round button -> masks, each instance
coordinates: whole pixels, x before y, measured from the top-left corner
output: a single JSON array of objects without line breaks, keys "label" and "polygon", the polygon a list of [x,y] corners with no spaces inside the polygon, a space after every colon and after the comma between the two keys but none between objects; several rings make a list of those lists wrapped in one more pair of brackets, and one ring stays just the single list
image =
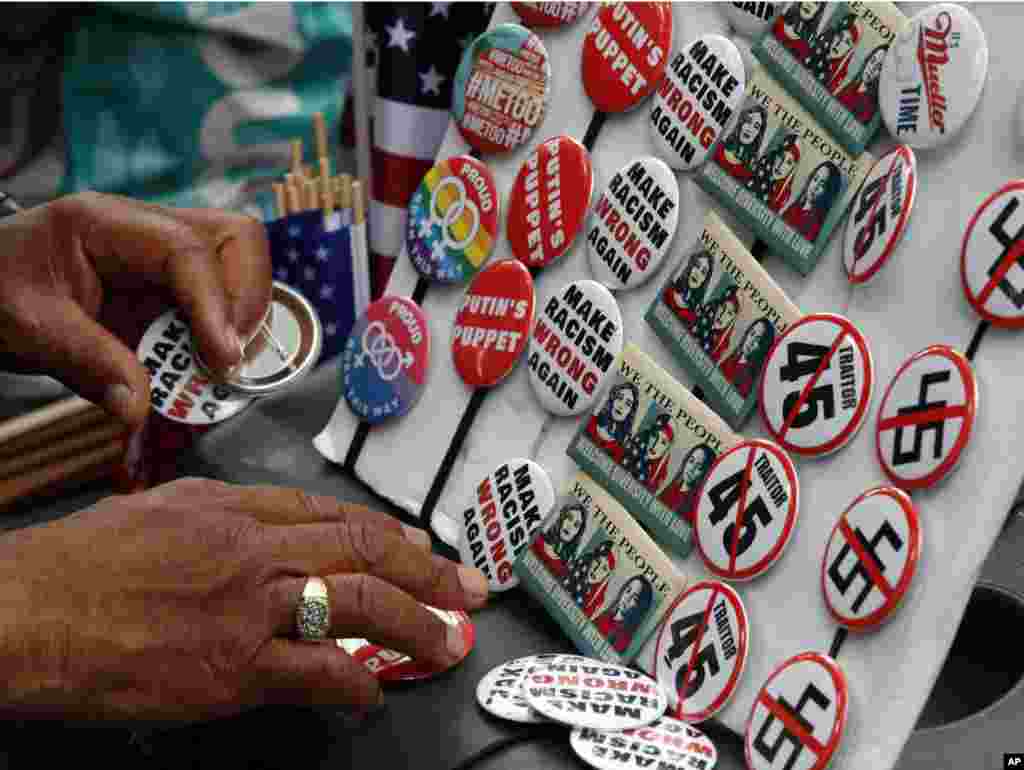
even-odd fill
[{"label": "round button", "polygon": [[463,655],[448,666],[438,669],[424,663],[420,663],[403,653],[392,650],[364,639],[338,639],[336,644],[357,661],[361,663],[382,682],[396,682],[421,680],[431,678],[461,663],[473,648],[475,644],[475,628],[468,615],[462,611],[439,610],[428,605],[423,605],[443,621],[446,625],[457,628],[463,644]]},{"label": "round button", "polygon": [[674,169],[685,171],[693,170],[705,162],[743,99],[745,92],[745,72],[740,52],[733,42],[719,35],[709,34],[698,38],[673,56],[665,72],[665,77],[653,99],[649,122],[653,144],[659,155]]},{"label": "round button", "polygon": [[591,215],[587,237],[587,251],[592,270],[598,281],[614,290],[628,290],[641,285],[657,271],[669,249],[675,234],[679,213],[679,190],[675,174],[662,160],[648,156],[633,160],[614,174],[596,204]]},{"label": "round button", "polygon": [[585,90],[597,110],[607,113],[625,112],[635,107],[652,93],[663,76],[672,44],[672,30],[673,20],[671,2],[618,2],[602,4],[592,23],[584,41],[582,59],[582,77]]},{"label": "round button", "polygon": [[876,452],[883,470],[892,482],[902,489],[917,489],[935,485],[956,467],[972,434],[977,409],[977,386],[971,365],[963,355],[947,346],[935,345],[915,354],[900,367],[885,393],[878,415],[876,435]]},{"label": "round button", "polygon": [[517,24],[505,23],[491,28],[475,39],[463,54],[454,81],[452,112],[459,130],[469,145],[488,155],[508,152],[525,143],[545,114],[550,87],[551,67],[547,52],[539,37],[528,29]]},{"label": "round button", "polygon": [[754,439],[741,442],[718,458],[702,484],[696,515],[695,537],[698,549],[708,569],[718,577],[733,580],[748,580],[763,574],[779,557],[788,544],[798,516],[799,488],[795,467],[786,453],[771,442]]},{"label": "round button", "polygon": [[458,546],[462,563],[480,569],[487,578],[491,592],[500,592],[515,587],[520,582],[513,571],[513,565],[520,551],[530,543],[535,532],[554,505],[555,494],[547,473],[537,464],[529,460],[518,459],[505,462],[476,486],[475,495],[461,513],[462,531]]},{"label": "round button", "polygon": [[593,280],[580,280],[567,285],[549,298],[537,318],[530,343],[528,362],[531,384],[541,404],[548,412],[560,416],[578,415],[591,409],[596,402],[622,351],[623,345],[622,319],[616,300],[607,288]]},{"label": "round button", "polygon": [[848,704],[848,686],[845,676],[834,659],[815,652],[805,652],[790,658],[773,671],[755,699],[746,728],[744,744],[747,766],[750,770],[776,770],[783,766],[778,751],[785,752],[787,767],[798,767],[810,770],[824,770],[837,750],[846,724]]},{"label": "round button", "polygon": [[873,389],[873,369],[870,351],[862,334],[851,321],[835,314],[811,314],[793,325],[777,340],[769,353],[760,385],[759,407],[766,430],[785,449],[806,456],[817,456],[836,451],[846,444],[860,428],[866,416]]},{"label": "round button", "polygon": [[596,770],[633,770],[647,767],[665,769],[700,768],[704,770],[712,770],[717,762],[717,751],[711,741],[698,729],[669,717],[663,717],[647,727],[629,729],[616,733],[590,728],[575,728],[570,735],[570,743],[577,756]]},{"label": "round button", "polygon": [[445,283],[463,283],[471,278],[491,254],[498,235],[500,201],[493,176],[485,164],[469,156],[455,156],[438,163],[426,174],[411,198],[408,211],[406,243],[409,254],[418,273],[432,280]]},{"label": "round button", "polygon": [[763,2],[720,2],[715,5],[733,30],[738,34],[750,38],[755,38],[766,30],[780,7],[781,3]]},{"label": "round button", "polygon": [[879,87],[879,102],[884,122],[893,137],[915,148],[932,148],[949,142],[959,131],[976,108],[986,80],[988,67],[988,47],[983,30],[970,12],[958,4],[939,3],[928,7],[916,14],[892,42],[884,60]]},{"label": "round button", "polygon": [[532,277],[524,265],[516,260],[508,259],[493,264],[478,274],[470,286],[456,315],[452,335],[452,351],[455,368],[465,383],[471,386],[487,387],[495,385],[511,372],[526,346],[534,315],[534,289]]},{"label": "round button", "polygon": [[158,317],[148,328],[137,346],[137,356],[150,375],[150,403],[152,409],[171,420],[192,425],[209,425],[221,422],[241,412],[253,401],[252,397],[239,393],[227,385],[213,381],[197,367],[194,355],[195,348],[187,320],[180,310],[171,310]]},{"label": "round button", "polygon": [[670,713],[680,721],[698,723],[710,718],[724,707],[737,688],[744,666],[749,646],[747,613],[739,595],[727,584],[717,581],[702,581],[685,591],[669,611],[658,635],[655,661],[657,680],[669,696]]},{"label": "round button", "polygon": [[1006,328],[1024,328],[1024,211],[1020,208],[1024,199],[1024,181],[1016,181],[1006,185],[986,199],[971,218],[964,236],[961,252],[961,274],[962,284],[968,301],[980,316],[994,324]]},{"label": "round button", "polygon": [[565,26],[575,22],[589,10],[589,3],[583,2],[512,2],[510,4],[524,24],[534,28],[539,27],[544,28]]},{"label": "round button", "polygon": [[853,285],[869,282],[884,266],[906,231],[916,192],[916,160],[913,150],[905,145],[899,145],[878,159],[865,179],[853,201],[846,226],[843,244],[843,261],[848,279]]},{"label": "round button", "polygon": [[477,701],[482,708],[489,713],[500,718],[519,723],[545,723],[549,721],[530,707],[522,693],[522,684],[529,665],[535,664],[538,656],[530,656],[513,660],[496,667],[487,673],[480,681],[476,690]]},{"label": "round button", "polygon": [[853,501],[837,522],[827,545],[822,564],[822,590],[828,610],[837,622],[853,630],[867,630],[878,626],[892,615],[907,592],[917,568],[921,545],[921,529],[917,511],[908,494],[891,487],[879,487],[866,492]]},{"label": "round button", "polygon": [[602,730],[622,730],[649,725],[663,716],[667,706],[667,697],[655,681],[642,673],[627,667],[591,659],[565,659],[556,661],[527,675],[523,684],[523,692],[529,705],[544,716],[558,722],[576,727],[587,727]]},{"label": "round button", "polygon": [[532,269],[543,267],[558,259],[568,251],[581,229],[592,198],[594,178],[589,154],[581,143],[569,136],[560,135],[541,143],[527,158],[521,167],[511,189],[506,229],[510,247],[514,256]]},{"label": "round button", "polygon": [[393,296],[384,296],[370,305],[365,313],[355,322],[343,350],[341,363],[343,393],[354,415],[372,424],[377,424],[389,418],[404,415],[417,403],[425,387],[430,351],[430,334],[427,318],[418,305],[408,298]]}]

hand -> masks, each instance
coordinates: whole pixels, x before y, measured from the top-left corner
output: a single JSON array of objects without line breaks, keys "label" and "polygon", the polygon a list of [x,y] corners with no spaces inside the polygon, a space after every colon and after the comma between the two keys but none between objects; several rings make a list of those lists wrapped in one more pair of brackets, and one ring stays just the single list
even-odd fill
[{"label": "hand", "polygon": [[308,575],[321,576],[329,585],[333,638],[364,637],[442,668],[463,657],[462,638],[419,602],[445,609],[472,609],[486,603],[487,583],[482,573],[431,554],[426,534],[368,509],[286,488],[237,486],[188,478],[136,495],[110,498],[65,519],[0,536],[0,711],[12,717],[187,720],[212,718],[261,704],[346,705],[368,710],[379,704],[381,693],[375,678],[334,643],[309,643],[293,639],[296,607]]},{"label": "hand", "polygon": [[254,335],[269,305],[271,289],[270,256],[263,227],[253,219],[235,214],[203,209],[171,209],[107,195],[87,193],[66,197],[0,221],[0,347],[4,368],[50,374],[136,428],[142,424],[149,407],[149,377],[134,354],[96,321],[105,300],[113,290],[129,290],[129,298],[148,291],[163,291],[188,314],[199,349],[208,365],[220,373],[241,362],[241,341]]}]

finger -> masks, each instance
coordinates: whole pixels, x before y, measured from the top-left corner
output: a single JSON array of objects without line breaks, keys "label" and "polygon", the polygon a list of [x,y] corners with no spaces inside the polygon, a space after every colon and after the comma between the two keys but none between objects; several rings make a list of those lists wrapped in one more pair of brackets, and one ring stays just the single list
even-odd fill
[{"label": "finger", "polygon": [[[460,628],[447,624],[408,594],[380,579],[368,575],[349,574],[326,576],[331,618],[329,636],[336,638],[362,637],[408,655],[417,661],[442,669],[452,666],[466,655],[465,643]],[[306,582],[306,578],[291,578],[275,581],[271,603],[274,634],[290,634],[295,632],[296,622],[295,613]]]},{"label": "finger", "polygon": [[135,354],[90,316],[75,302],[68,300],[55,301],[51,298],[39,298],[32,302],[34,321],[18,342],[20,357],[65,383],[83,397],[102,406],[132,429],[140,427],[145,419],[149,404],[149,378]]},{"label": "finger", "polygon": [[304,575],[315,574],[361,573],[377,577],[406,591],[421,601],[443,609],[460,609],[481,607],[487,600],[488,584],[483,574],[475,568],[456,564],[444,558],[427,552],[392,531],[382,530],[363,520],[354,518],[343,521],[270,527],[262,545],[269,550],[268,558],[287,572]]},{"label": "finger", "polygon": [[254,705],[268,704],[321,706],[334,705],[347,705],[366,710],[374,708],[382,703],[383,695],[377,680],[363,665],[352,658],[333,642],[312,644],[284,639],[270,639],[253,660],[249,670],[250,682],[247,700]]},{"label": "finger", "polygon": [[129,276],[146,280],[169,289],[177,303],[189,318],[193,335],[206,362],[217,371],[225,371],[241,361],[242,349],[238,331],[231,324],[227,298],[215,249],[201,231],[171,216],[166,208],[143,204],[125,198],[90,193],[66,197],[53,204],[56,215],[71,221],[58,224],[80,235],[80,247],[102,279],[115,282]]},{"label": "finger", "polygon": [[419,547],[429,551],[431,547],[429,535],[421,529],[403,524],[391,516],[356,503],[341,501],[329,496],[311,495],[299,489],[289,487],[267,486],[250,486],[245,488],[236,505],[243,512],[266,524],[283,525],[354,521],[401,536]]},{"label": "finger", "polygon": [[231,312],[230,317],[244,341],[253,336],[265,316],[271,300],[272,286],[271,257],[265,228],[260,222],[248,216],[211,209],[172,209],[171,213],[176,218],[202,230],[215,244],[215,252],[220,263],[221,277]]}]

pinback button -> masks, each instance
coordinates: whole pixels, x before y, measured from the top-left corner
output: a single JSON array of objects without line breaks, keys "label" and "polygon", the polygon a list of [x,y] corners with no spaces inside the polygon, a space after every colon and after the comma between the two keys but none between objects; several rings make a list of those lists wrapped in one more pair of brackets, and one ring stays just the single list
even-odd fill
[{"label": "pinback button", "polygon": [[976,379],[969,361],[960,353],[945,345],[936,345],[919,352],[902,364],[886,391],[878,415],[876,434],[876,452],[883,470],[894,484],[903,489],[917,489],[932,486],[948,475],[957,465],[972,434],[978,401]]},{"label": "pinback button", "polygon": [[748,652],[748,622],[745,608],[738,594],[727,584],[717,581],[702,581],[688,589],[679,597],[667,614],[658,636],[655,661],[657,680],[669,697],[669,712],[678,720],[696,723],[710,718],[724,707],[737,688]]},{"label": "pinback button", "polygon": [[[649,117],[649,126],[656,151],[674,169],[685,171],[693,170],[705,162],[725,130],[731,116],[739,107],[745,95],[745,68],[739,51],[733,42],[719,35],[707,34],[698,38],[673,56],[665,72],[665,79],[654,96]],[[719,79],[718,74],[720,68],[726,70]],[[713,81],[707,73],[717,73]]]},{"label": "pinback button", "polygon": [[475,487],[474,497],[464,509],[461,516],[462,528],[458,548],[463,564],[475,566],[486,575],[491,592],[500,592],[515,587],[520,582],[513,572],[513,565],[520,551],[533,539],[533,535],[554,504],[555,494],[547,473],[537,463],[524,459],[514,459],[502,464]]},{"label": "pinback button", "polygon": [[469,156],[455,156],[438,163],[426,174],[410,200],[408,215],[406,242],[409,255],[418,272],[431,280],[446,283],[463,283],[473,276],[490,255],[498,237],[500,200],[492,173],[485,164]]},{"label": "pinback button", "polygon": [[416,404],[425,387],[430,351],[430,332],[426,316],[416,303],[406,297],[384,296],[370,305],[354,324],[341,356],[342,390],[354,415],[371,424],[377,424],[389,418],[404,415]]},{"label": "pinback button", "polygon": [[844,234],[843,253],[844,267],[849,281],[854,284],[866,283],[880,271],[904,235],[916,195],[916,160],[913,150],[905,145],[899,145],[878,159],[865,179],[853,201]]},{"label": "pinback button", "polygon": [[530,665],[536,665],[536,656],[530,656],[513,660],[494,668],[481,679],[476,690],[477,701],[482,708],[489,713],[500,718],[519,723],[544,723],[549,721],[530,707],[522,693],[522,681]]},{"label": "pinback button", "polygon": [[675,175],[662,160],[648,156],[633,160],[615,174],[594,207],[588,227],[587,250],[592,270],[598,281],[614,290],[628,290],[641,285],[658,270],[671,245],[677,225],[679,212],[679,190]]},{"label": "pinback button", "polygon": [[440,610],[430,606],[424,605],[447,625],[458,628],[462,637],[464,653],[461,658],[444,669],[436,669],[422,663],[417,662],[407,655],[386,648],[364,639],[337,639],[337,645],[356,660],[361,663],[382,682],[395,682],[420,680],[430,678],[462,662],[475,646],[475,628],[468,615],[462,611]]},{"label": "pinback button", "polygon": [[994,324],[1006,328],[1024,328],[1024,211],[1020,208],[1024,200],[1024,181],[1016,181],[1006,185],[986,199],[972,217],[965,233],[961,251],[961,276],[963,288],[968,301],[979,315]]},{"label": "pinback button", "polygon": [[634,108],[654,91],[663,76],[671,47],[673,19],[671,2],[618,2],[603,4],[594,18],[584,41],[582,57],[582,77],[585,90],[597,110],[606,113],[620,113]]},{"label": "pinback button", "polygon": [[698,729],[669,717],[663,717],[647,727],[634,728],[615,733],[591,728],[575,728],[570,735],[570,743],[574,751],[584,762],[598,770],[623,770],[640,767],[713,769],[717,762],[717,751],[713,743]]},{"label": "pinback button", "polygon": [[194,355],[195,348],[187,320],[180,310],[171,310],[158,317],[145,332],[137,348],[137,357],[150,373],[150,407],[164,417],[174,421],[194,425],[209,425],[221,422],[241,412],[252,402],[253,397],[242,394],[222,383],[215,382],[198,367]]},{"label": "pinback button", "polygon": [[560,416],[578,415],[590,410],[596,402],[622,351],[623,345],[622,319],[616,300],[607,288],[593,280],[580,280],[566,285],[549,299],[537,318],[530,343],[528,362],[530,382],[541,404],[548,412]]},{"label": "pinback button", "polygon": [[532,277],[526,267],[518,260],[508,259],[491,265],[476,276],[464,296],[462,305],[456,315],[451,341],[454,366],[466,385],[486,387],[493,386],[509,374],[526,348],[534,314],[534,289]]},{"label": "pinback button", "polygon": [[891,487],[880,487],[865,492],[852,502],[836,524],[827,545],[822,564],[822,590],[828,610],[837,622],[850,629],[862,631],[877,627],[891,616],[907,592],[916,571],[921,547],[921,527],[916,509],[908,494]]},{"label": "pinback button", "polygon": [[526,675],[523,684],[523,693],[530,706],[544,716],[558,722],[576,727],[586,727],[602,730],[622,730],[649,725],[663,716],[667,705],[667,697],[656,682],[644,674],[627,667],[590,659],[566,659],[556,661]]},{"label": "pinback button", "polygon": [[864,422],[873,391],[873,369],[870,351],[863,335],[851,321],[837,314],[810,314],[787,329],[770,350],[763,371],[759,395],[759,409],[766,429],[773,439],[787,450],[806,456],[818,456],[839,450],[854,436]]},{"label": "pinback button", "polygon": [[720,2],[715,7],[720,11],[732,29],[738,34],[751,38],[756,37],[765,31],[781,6],[781,3],[761,2]]},{"label": "pinback button", "polygon": [[786,453],[772,442],[752,439],[743,441],[718,458],[702,484],[695,516],[695,538],[698,549],[708,569],[718,577],[733,580],[748,580],[763,574],[779,557],[788,544],[797,520],[799,508],[799,487],[795,467]]},{"label": "pinback button", "polygon": [[744,743],[747,766],[750,770],[776,770],[782,766],[780,757],[776,762],[780,745],[785,742],[786,766],[818,770],[826,768],[839,746],[847,718],[848,687],[844,673],[832,658],[815,652],[805,652],[792,657],[775,669],[756,697],[747,724]]},{"label": "pinback button", "polygon": [[452,112],[460,132],[471,146],[488,155],[511,151],[523,144],[543,118],[549,97],[551,66],[546,49],[538,36],[521,25],[504,22],[488,30],[474,40],[464,53],[455,76],[452,107]]},{"label": "pinback button", "polygon": [[893,137],[915,148],[932,148],[950,141],[959,131],[976,108],[986,80],[988,65],[988,47],[983,30],[969,11],[957,4],[940,3],[928,7],[916,14],[892,42],[884,60],[879,86],[879,102],[884,122]]},{"label": "pinback button", "polygon": [[512,2],[511,5],[524,24],[533,27],[558,27],[572,24],[589,10],[589,4],[584,2]]},{"label": "pinback button", "polygon": [[543,267],[558,259],[568,251],[582,227],[592,197],[594,181],[593,170],[588,151],[576,140],[563,134],[541,142],[521,166],[511,190],[506,228],[510,247],[514,256],[532,269]]}]

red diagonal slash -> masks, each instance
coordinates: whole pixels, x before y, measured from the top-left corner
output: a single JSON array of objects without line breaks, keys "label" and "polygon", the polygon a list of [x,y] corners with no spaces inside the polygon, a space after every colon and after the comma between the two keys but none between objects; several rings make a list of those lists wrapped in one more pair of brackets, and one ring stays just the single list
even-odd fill
[{"label": "red diagonal slash", "polygon": [[738,544],[745,517],[747,498],[751,480],[752,468],[757,447],[751,447],[748,456],[743,476],[741,480],[740,493],[734,534],[730,551],[730,558],[729,573],[735,572]]},{"label": "red diagonal slash", "polygon": [[759,702],[767,708],[771,713],[784,724],[788,732],[797,737],[801,744],[819,756],[826,753],[827,749],[809,733],[796,720],[791,713],[780,705],[764,691],[759,695]]},{"label": "red diagonal slash", "polygon": [[[900,153],[896,151],[883,180],[878,194],[870,212],[868,217],[867,224],[874,228],[874,221],[876,212],[885,192],[888,187],[888,183],[894,169],[897,161],[902,157]],[[854,264],[855,269],[858,262],[862,259],[863,255],[858,256],[855,253]]]},{"label": "red diagonal slash", "polygon": [[966,417],[966,406],[962,405],[952,407],[938,408],[889,417],[880,421],[878,425],[879,433],[900,427],[906,427],[928,422],[937,422],[949,419]]},{"label": "red diagonal slash", "polygon": [[827,354],[821,361],[818,367],[802,390],[796,404],[787,416],[779,435],[780,440],[784,440],[787,433],[796,417],[802,409],[811,391],[830,364],[832,358],[843,340],[847,335],[846,329],[842,328]]},{"label": "red diagonal slash", "polygon": [[996,287],[1005,277],[1011,268],[1021,257],[1024,252],[1024,239],[1017,239],[1010,248],[990,280],[978,295],[977,300],[980,305],[984,306],[987,301]]},{"label": "red diagonal slash", "polygon": [[884,594],[887,600],[892,598],[894,590],[880,571],[875,563],[874,559],[864,548],[860,540],[844,518],[840,520],[839,525],[840,531],[857,556],[860,562],[868,572],[874,585]]},{"label": "red diagonal slash", "polygon": [[[705,610],[685,672],[682,684],[682,690],[685,692],[692,674],[698,651],[699,651],[703,637],[709,626],[710,617],[714,603],[720,591],[717,585],[712,590],[711,597]],[[682,712],[684,700],[682,691],[680,694],[679,711]]]}]

